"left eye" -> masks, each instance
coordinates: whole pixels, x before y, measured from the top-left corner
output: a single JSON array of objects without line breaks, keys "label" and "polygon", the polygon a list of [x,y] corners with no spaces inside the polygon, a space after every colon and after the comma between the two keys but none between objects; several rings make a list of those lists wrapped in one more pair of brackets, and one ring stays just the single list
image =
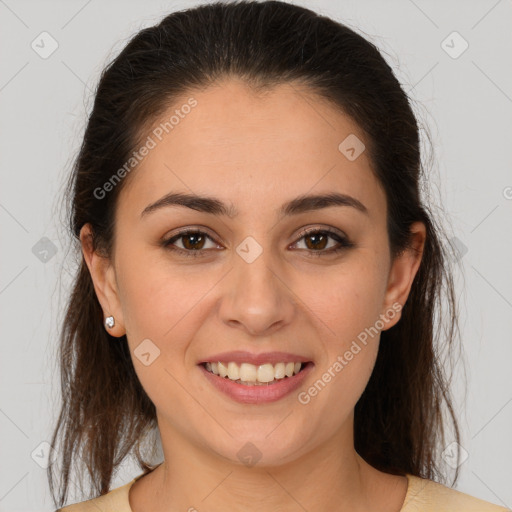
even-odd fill
[{"label": "left eye", "polygon": [[303,234],[301,238],[294,244],[298,244],[303,239],[306,246],[305,249],[311,251],[329,253],[337,249],[336,245],[332,246],[327,250],[325,250],[329,239],[334,240],[342,245],[347,246],[347,240],[339,235],[328,230],[312,230]]},{"label": "left eye", "polygon": [[[320,256],[338,252],[344,249],[354,246],[348,239],[327,229],[320,230],[318,229],[304,232],[297,242],[292,245],[297,245],[301,240],[305,240],[305,250],[315,256]],[[180,233],[167,240],[161,242],[164,247],[177,252],[186,256],[203,256],[206,251],[204,246],[207,240],[210,240],[214,246],[216,245],[213,239],[207,233],[197,230],[188,230]],[[330,247],[326,249],[328,239],[334,240],[338,242],[338,246]],[[182,248],[174,244],[181,239]]]}]

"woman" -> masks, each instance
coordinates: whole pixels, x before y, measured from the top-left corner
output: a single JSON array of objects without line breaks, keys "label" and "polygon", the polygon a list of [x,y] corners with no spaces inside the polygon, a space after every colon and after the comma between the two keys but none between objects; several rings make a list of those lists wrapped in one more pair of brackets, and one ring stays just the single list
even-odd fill
[{"label": "woman", "polygon": [[[377,48],[348,28],[302,7],[275,1],[205,5],[172,14],[136,35],[103,73],[70,184],[71,226],[84,254],[68,307],[61,345],[63,406],[51,445],[61,439],[62,487],[56,506],[64,505],[73,461],[80,452],[79,469],[87,467],[96,492],[91,501],[59,509],[65,511],[114,510],[118,512],[219,510],[484,511],[506,510],[443,486],[440,452],[448,445],[456,451],[460,437],[441,363],[437,358],[434,319],[444,293],[452,310],[444,345],[450,347],[455,341],[454,288],[440,233],[419,194],[421,172],[418,127],[406,96]],[[113,471],[133,449],[143,473],[122,487],[110,490]],[[164,462],[150,466],[139,449],[146,433],[156,428],[161,437]],[[50,488],[54,493],[53,468],[49,466]],[[451,425],[452,437],[443,436]]]}]

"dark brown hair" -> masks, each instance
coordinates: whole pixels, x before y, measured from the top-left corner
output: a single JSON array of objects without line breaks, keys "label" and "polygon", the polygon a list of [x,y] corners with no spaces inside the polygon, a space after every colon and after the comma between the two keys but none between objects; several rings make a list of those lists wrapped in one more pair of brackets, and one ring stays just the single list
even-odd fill
[{"label": "dark brown hair", "polygon": [[[426,225],[427,235],[422,261],[398,324],[383,333],[376,364],[367,386],[355,408],[355,449],[368,463],[385,472],[443,480],[438,458],[449,419],[454,441],[460,440],[457,423],[449,398],[447,379],[440,353],[453,347],[458,332],[453,279],[449,267],[450,261],[441,241],[443,233],[419,195],[424,171],[420,156],[419,128],[407,96],[376,46],[347,26],[302,7],[278,1],[211,3],[167,15],[159,24],[139,31],[102,73],[81,146],[68,184],[69,222],[78,255],[80,230],[85,223],[92,224],[94,249],[105,256],[111,256],[117,198],[127,178],[100,200],[94,193],[129,159],[152,123],[180,97],[230,77],[240,78],[257,91],[285,83],[300,83],[350,117],[361,127],[375,176],[385,191],[388,207],[387,228],[392,257],[409,248],[411,223],[419,220]],[[53,465],[48,468],[49,485],[57,507],[65,503],[74,462],[79,469],[88,469],[95,497],[109,491],[114,471],[128,454],[135,454],[143,472],[153,470],[140,451],[140,441],[149,430],[156,428],[156,410],[136,376],[125,337],[112,339],[103,326],[103,315],[87,266],[81,258],[67,306],[59,347],[62,405],[51,443],[58,452],[62,463],[59,494],[55,499]],[[448,321],[442,341],[438,338],[443,298],[449,307]]]}]

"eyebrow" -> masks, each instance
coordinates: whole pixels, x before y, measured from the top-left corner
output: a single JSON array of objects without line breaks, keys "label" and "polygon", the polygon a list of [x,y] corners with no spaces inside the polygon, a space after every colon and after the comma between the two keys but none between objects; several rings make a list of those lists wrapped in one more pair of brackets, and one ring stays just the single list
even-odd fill
[{"label": "eyebrow", "polygon": [[[170,192],[145,208],[141,213],[141,218],[150,213],[165,207],[184,207],[198,211],[218,216],[226,216],[232,219],[236,217],[239,213],[237,209],[231,204],[225,204],[220,200],[213,197],[201,196],[195,194]],[[314,211],[334,206],[338,206],[351,207],[364,214],[369,215],[368,209],[360,201],[353,197],[345,194],[337,193],[331,193],[327,194],[307,195],[300,196],[289,201],[282,205],[278,212],[279,218]]]}]

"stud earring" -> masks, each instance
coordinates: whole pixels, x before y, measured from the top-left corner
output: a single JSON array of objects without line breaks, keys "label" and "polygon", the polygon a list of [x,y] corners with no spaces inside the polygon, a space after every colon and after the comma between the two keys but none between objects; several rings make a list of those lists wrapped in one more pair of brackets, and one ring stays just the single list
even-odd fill
[{"label": "stud earring", "polygon": [[105,325],[106,327],[112,329],[115,324],[114,317],[112,316],[108,316],[105,320]]}]

